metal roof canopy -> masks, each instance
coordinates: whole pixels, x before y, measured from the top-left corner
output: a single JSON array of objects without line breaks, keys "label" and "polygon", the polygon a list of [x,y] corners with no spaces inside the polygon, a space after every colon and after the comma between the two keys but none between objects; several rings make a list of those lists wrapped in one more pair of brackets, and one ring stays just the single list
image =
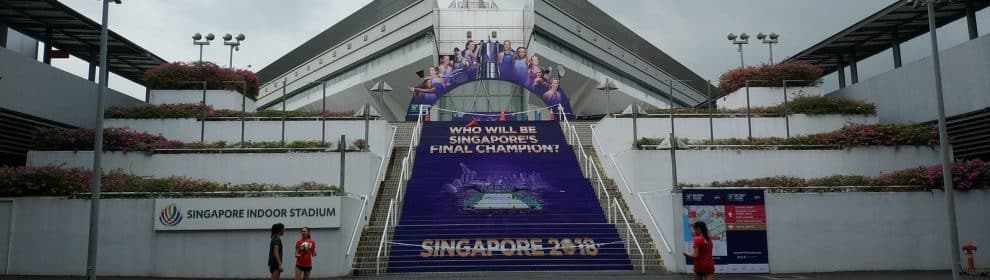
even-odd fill
[{"label": "metal roof canopy", "polygon": [[[43,42],[49,43],[57,49],[64,50],[75,56],[92,64],[98,64],[101,29],[101,25],[61,3],[56,0],[0,0],[0,22],[21,33],[25,34]],[[112,31],[108,32],[108,70],[118,75],[141,85],[146,85],[143,75],[146,70],[168,62]]]},{"label": "metal roof canopy", "polygon": [[[929,32],[927,10],[924,6],[914,7],[911,1],[899,0],[889,6],[811,47],[785,60],[786,62],[803,61],[823,68],[825,75],[830,74],[847,65],[852,61],[858,61],[871,57],[892,47],[894,43],[899,44],[910,40]],[[987,8],[989,0],[963,0],[954,2],[942,1],[936,6],[935,21],[938,28],[967,16],[967,3],[973,5],[973,12]]]}]

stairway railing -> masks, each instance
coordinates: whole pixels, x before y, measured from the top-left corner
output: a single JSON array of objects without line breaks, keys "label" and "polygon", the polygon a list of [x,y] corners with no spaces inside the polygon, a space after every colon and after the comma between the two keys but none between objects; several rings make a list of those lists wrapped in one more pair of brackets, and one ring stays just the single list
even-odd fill
[{"label": "stairway railing", "polygon": [[[641,204],[649,215],[652,224],[665,248],[668,253],[672,253],[672,249],[660,228],[649,208],[646,204],[641,195],[643,193],[636,193],[639,197]],[[613,165],[620,177],[628,192],[632,193],[630,186],[626,180],[622,169],[615,159],[613,154],[608,154]],[[594,126],[591,126],[592,142],[593,146],[597,149],[601,148],[603,153],[609,153],[599,138],[595,130]]]},{"label": "stairway railing", "polygon": [[367,206],[372,200],[376,200],[378,192],[384,180],[386,162],[389,162],[393,153],[395,139],[397,132],[397,126],[390,126],[392,129],[392,136],[385,154],[381,159],[376,178],[372,183],[371,189],[372,193],[370,196],[362,196],[362,207],[359,214],[351,237],[345,253],[345,256],[349,257],[353,250],[356,243],[357,233],[363,230],[366,224],[361,224],[362,220],[367,221],[368,219],[365,215]]},{"label": "stairway railing", "polygon": [[[624,211],[619,206],[617,198],[613,197],[609,194],[603,179],[596,166],[587,153],[575,128],[566,117],[566,114],[562,106],[558,106],[559,118],[567,143],[574,147],[577,147],[578,163],[582,169],[583,174],[592,174],[592,169],[596,178],[591,178],[586,175],[593,183],[597,182],[596,194],[601,202],[603,193],[605,197],[608,222],[616,225],[620,216],[629,235],[623,241],[632,239],[638,254],[639,254],[641,272],[645,274],[645,254],[641,245],[635,235],[631,225]],[[627,254],[633,255],[627,241],[626,241]],[[618,209],[617,215],[613,215],[613,208]],[[585,164],[581,165],[582,160]]]},{"label": "stairway railing", "polygon": [[413,128],[407,153],[402,162],[402,167],[399,178],[399,183],[395,195],[390,201],[385,223],[382,229],[382,235],[376,256],[376,274],[382,273],[382,261],[383,257],[387,260],[390,252],[386,245],[391,244],[391,238],[398,223],[398,220],[401,214],[402,200],[404,197],[404,190],[408,182],[411,177],[412,169],[415,159],[415,150],[419,143],[422,129],[424,112],[421,106],[418,113],[416,126]]}]

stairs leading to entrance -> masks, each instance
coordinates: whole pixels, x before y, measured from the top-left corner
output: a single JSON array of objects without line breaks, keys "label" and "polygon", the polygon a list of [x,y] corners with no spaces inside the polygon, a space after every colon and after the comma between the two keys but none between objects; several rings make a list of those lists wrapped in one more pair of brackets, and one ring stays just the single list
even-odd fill
[{"label": "stairs leading to entrance", "polygon": [[[616,181],[608,177],[603,167],[607,164],[612,164],[602,160],[593,145],[593,140],[592,126],[597,122],[593,121],[570,121],[583,147],[581,147],[590,158],[593,163],[596,170],[590,171],[593,174],[589,176],[593,181],[595,177],[595,172],[600,175],[606,192],[617,201],[617,207],[622,209],[627,215],[629,226],[632,230],[631,236],[638,241],[644,252],[643,259],[640,263],[640,256],[635,254],[629,254],[636,269],[641,269],[640,264],[643,263],[646,271],[661,272],[666,271],[663,261],[658,248],[645,225],[636,221],[632,216],[629,207],[622,194]],[[606,201],[602,200],[602,205],[603,209],[609,209]],[[627,244],[632,244],[633,242],[627,238]],[[620,230],[625,226],[619,226]]]},{"label": "stairs leading to entrance", "polygon": [[383,231],[390,201],[395,195],[401,182],[400,174],[402,167],[402,160],[408,155],[408,149],[412,136],[412,132],[417,123],[413,122],[394,122],[390,124],[397,128],[392,155],[385,176],[384,182],[380,185],[369,220],[362,233],[355,252],[352,268],[352,275],[374,275],[376,268],[378,250]]},{"label": "stairs leading to entrance", "polygon": [[[361,236],[354,258],[352,275],[371,275],[377,273],[487,271],[629,270],[655,272],[665,271],[662,260],[646,227],[633,220],[617,184],[604,176],[602,165],[592,145],[590,123],[572,122],[583,146],[570,146],[561,138],[560,153],[549,160],[542,160],[538,166],[556,166],[541,175],[561,179],[550,185],[568,186],[543,197],[527,197],[523,191],[506,196],[498,193],[481,194],[473,193],[473,199],[443,200],[454,195],[424,196],[413,189],[443,186],[463,170],[445,165],[449,162],[464,159],[446,158],[423,160],[429,153],[418,150],[412,178],[406,187],[406,197],[393,213],[401,217],[397,226],[387,228],[386,223],[390,201],[396,194],[402,181],[399,174],[416,123],[392,123],[398,127],[395,147],[384,182],[381,186],[369,221]],[[586,152],[601,176],[601,184],[593,172],[581,172],[586,160],[577,158],[580,151]],[[465,203],[478,203],[471,207],[491,204],[502,208],[487,212],[464,208]],[[467,167],[483,172],[482,163],[499,161],[480,160],[475,163],[468,163]],[[540,211],[520,211],[506,208],[507,203]],[[423,131],[423,138],[439,133]],[[387,241],[384,247],[379,248],[384,233]],[[611,199],[605,199],[597,189],[602,189]],[[501,159],[511,167],[513,160]],[[462,203],[453,208],[441,206]],[[543,169],[522,167],[527,171]],[[586,180],[582,173],[593,174]],[[541,133],[549,133],[547,128],[541,128]]]},{"label": "stairs leading to entrance", "polygon": [[[478,133],[463,133],[457,135],[504,137],[508,135],[526,135],[522,127],[533,127],[537,133],[531,135],[539,140],[527,143],[551,146],[550,150],[539,152],[482,152],[476,144],[466,145],[468,152],[431,153],[430,145],[448,145],[452,129],[460,129],[467,123],[453,122],[428,122],[423,128],[411,178],[408,182],[399,212],[400,218],[389,241],[387,273],[481,271],[613,270],[632,270],[628,248],[616,226],[609,223],[590,182],[583,176],[574,151],[566,142],[557,122],[481,122]],[[504,142],[487,147],[507,147],[519,142]],[[513,131],[492,132],[488,129],[509,128]]]}]

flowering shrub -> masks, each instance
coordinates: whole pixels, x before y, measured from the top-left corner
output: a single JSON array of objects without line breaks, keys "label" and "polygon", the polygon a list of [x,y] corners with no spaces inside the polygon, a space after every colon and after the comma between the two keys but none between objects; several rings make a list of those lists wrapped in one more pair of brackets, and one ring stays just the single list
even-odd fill
[{"label": "flowering shrub", "polygon": [[727,139],[706,140],[689,143],[695,145],[747,145],[770,146],[790,145],[811,146],[825,146],[831,149],[840,149],[865,146],[930,146],[938,144],[938,135],[934,127],[917,125],[875,125],[849,124],[836,131],[825,133],[787,138],[753,138],[752,140],[731,138]]},{"label": "flowering shrub", "polygon": [[[201,119],[205,111],[207,118],[239,117],[243,114],[239,111],[233,110],[216,110],[209,106],[205,106],[200,103],[189,103],[187,104],[143,104],[138,106],[118,107],[110,107],[105,110],[105,117],[109,119],[158,119],[181,118],[194,118]],[[289,111],[285,112],[277,110],[265,110],[256,112],[245,112],[243,117],[254,118],[280,118],[284,115],[291,118],[298,117],[306,117],[341,118],[355,116],[353,111],[338,112],[324,111]]]},{"label": "flowering shrub", "polygon": [[352,142],[352,145],[358,149],[363,151],[368,149],[369,146],[367,141],[364,139],[357,139]]},{"label": "flowering shrub", "polygon": [[653,138],[641,137],[641,138],[636,141],[635,140],[634,147],[637,149],[643,149],[645,145],[646,146],[659,145],[662,143],[665,138]]},{"label": "flowering shrub", "polygon": [[202,117],[205,108],[208,117],[216,114],[212,107],[199,104],[163,104],[159,105],[147,104],[142,105],[125,107],[110,107],[105,110],[105,118],[112,119],[157,119],[180,118],[198,118]]},{"label": "flowering shrub", "polygon": [[[156,149],[177,148],[183,146],[181,142],[170,140],[164,137],[136,131],[128,128],[104,128],[104,151],[114,151],[129,152],[136,151],[150,153]],[[46,151],[93,151],[95,142],[95,129],[76,129],[72,130],[50,129],[41,129],[35,132],[35,150]]]},{"label": "flowering shrub", "polygon": [[[877,114],[875,104],[864,102],[843,97],[833,96],[798,96],[788,102],[787,107],[787,112],[793,114],[806,114],[810,115],[831,114],[873,115]],[[778,110],[783,111],[783,104],[774,107]]]},{"label": "flowering shrub", "polygon": [[[223,68],[211,62],[194,63],[174,62],[160,65],[145,72],[144,76],[148,83],[148,87],[152,89],[186,90],[191,89],[202,89],[202,84],[192,82],[207,81],[207,89],[221,89],[237,91],[252,99],[257,97],[260,86],[260,81],[252,71],[243,69]],[[233,83],[228,81],[245,81],[248,88],[244,89],[242,83]]]},{"label": "flowering shrub", "polygon": [[[832,114],[855,115],[876,115],[876,106],[871,103],[867,103],[843,97],[833,96],[799,96],[787,102],[787,114],[804,114],[813,115]],[[753,107],[749,110],[752,115],[780,114],[784,114],[784,104],[768,107]],[[679,108],[673,110],[673,114],[708,114],[710,109],[704,108]],[[711,113],[720,114],[744,114],[748,111],[744,108],[739,109],[718,109]],[[646,111],[652,114],[666,114],[671,111],[667,109],[655,109]]]},{"label": "flowering shrub", "polygon": [[[813,186],[819,187],[856,186],[888,187],[893,186],[919,186],[929,189],[943,189],[941,164],[936,166],[918,167],[901,170],[874,177],[842,175],[837,175],[823,178],[807,179],[783,176],[716,182],[711,182],[710,187],[760,187],[783,188],[799,188]],[[954,188],[958,190],[966,190],[990,187],[990,163],[979,160],[953,162],[951,170]],[[697,187],[697,185],[683,185],[687,187]]]},{"label": "flowering shrub", "polygon": [[[942,165],[937,165],[926,167],[920,167],[902,170],[886,174],[873,179],[873,184],[897,184],[904,185],[909,184],[925,186],[929,188],[936,189],[942,188],[943,183],[942,170]],[[953,177],[953,186],[957,189],[962,190],[966,190],[978,187],[986,187],[990,186],[990,162],[984,162],[980,160],[972,160],[970,161],[955,162],[951,167],[951,173]]]},{"label": "flowering shrub", "polygon": [[[58,167],[0,167],[0,197],[39,196],[72,196],[90,192],[91,186],[92,173],[88,170],[77,168],[66,169]],[[101,190],[105,192],[136,192],[145,193],[149,195],[159,193],[181,193],[227,191],[240,192],[255,192],[269,190],[321,190],[333,192],[339,192],[338,187],[310,182],[291,187],[267,184],[246,184],[236,185],[211,182],[180,177],[156,178],[148,178],[127,174],[117,171],[113,171],[102,176]]]},{"label": "flowering shrub", "polygon": [[820,67],[803,62],[790,62],[771,65],[753,66],[744,67],[731,70],[723,74],[720,79],[721,96],[734,92],[739,89],[745,87],[746,80],[750,80],[750,87],[783,87],[783,80],[788,80],[788,86],[810,86],[815,85],[820,81],[823,71]]}]

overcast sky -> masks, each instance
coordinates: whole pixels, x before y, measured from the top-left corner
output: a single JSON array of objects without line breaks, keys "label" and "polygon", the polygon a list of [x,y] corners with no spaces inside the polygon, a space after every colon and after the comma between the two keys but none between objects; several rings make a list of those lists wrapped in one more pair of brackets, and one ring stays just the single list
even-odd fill
[{"label": "overcast sky", "polygon": [[[749,32],[754,37],[744,50],[746,63],[750,65],[768,62],[768,47],[755,42],[755,34],[760,32],[781,34],[780,44],[774,47],[775,60],[786,58],[826,38],[897,0],[590,0],[595,4],[623,24],[706,79],[717,80],[721,73],[740,64],[738,54],[725,37],[728,33]],[[234,55],[234,65],[239,68],[260,69],[367,4],[369,0],[167,0],[124,0],[122,5],[111,5],[110,22],[111,29],[169,61],[195,61],[200,50],[192,45],[191,34],[213,32],[218,38],[213,45],[204,47],[204,59],[227,65],[229,50],[219,37],[226,33],[244,33],[248,38]],[[887,71],[893,66],[888,52],[860,63],[860,80]],[[941,47],[946,48],[966,41],[965,24],[961,21],[940,29]],[[923,36],[903,45],[904,64],[924,57],[929,51],[927,37]],[[99,22],[100,16],[100,0],[59,0],[72,8]],[[109,82],[111,87],[139,98],[144,99],[144,88],[117,77]],[[84,63],[75,59],[54,61],[56,66],[85,77],[87,69]],[[978,14],[981,35],[989,32],[988,9]],[[524,0],[497,0],[502,8],[520,8]],[[835,77],[826,77],[826,88],[835,88]],[[441,7],[446,7],[452,0],[439,0]]]}]

